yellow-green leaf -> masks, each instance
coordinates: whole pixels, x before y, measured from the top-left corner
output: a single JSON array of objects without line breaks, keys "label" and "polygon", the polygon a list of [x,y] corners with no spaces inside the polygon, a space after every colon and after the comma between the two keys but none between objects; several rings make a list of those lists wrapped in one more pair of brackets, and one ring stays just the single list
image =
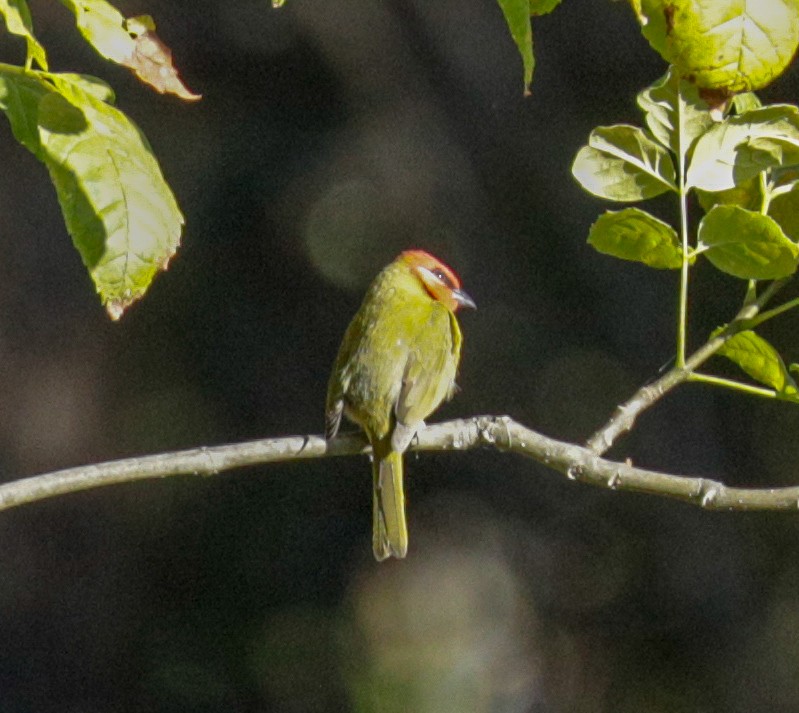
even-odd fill
[{"label": "yellow-green leaf", "polygon": [[710,262],[721,271],[743,279],[776,279],[789,276],[795,272],[799,258],[799,247],[785,235],[778,223],[768,216],[732,205],[717,205],[709,211],[700,224],[698,232],[700,249]]},{"label": "yellow-green leaf", "polygon": [[679,269],[682,264],[682,251],[677,233],[670,225],[637,208],[627,208],[617,212],[609,211],[600,216],[590,229],[588,241],[597,251],[623,259],[640,262],[652,267],[662,269]]},{"label": "yellow-green leaf", "polygon": [[633,4],[641,21],[643,34],[666,61],[676,65],[682,75],[689,78],[702,88],[723,90],[730,93],[754,90],[766,86],[786,68],[799,45],[799,4],[794,0],[722,0],[699,2],[695,0],[636,0]]},{"label": "yellow-green leaf", "polygon": [[777,166],[790,164],[799,157],[799,108],[791,105],[771,105],[728,118],[714,125],[697,140],[687,174],[688,186],[710,191],[720,191],[730,189],[758,175],[761,171]]},{"label": "yellow-green leaf", "polygon": [[579,150],[572,167],[572,173],[586,190],[598,196],[617,201],[636,201],[656,196],[669,190],[676,190],[674,165],[667,150],[639,127],[625,125],[599,127],[591,132],[588,145]]},{"label": "yellow-green leaf", "polygon": [[708,105],[701,99],[695,85],[681,79],[675,68],[671,67],[666,75],[638,95],[638,103],[645,113],[647,126],[658,141],[678,156],[684,156],[688,154],[695,140],[714,124]]},{"label": "yellow-green leaf", "polygon": [[178,246],[183,218],[148,144],[137,127],[122,113],[70,82],[55,79],[55,90],[44,96],[39,104],[38,124],[41,147],[40,156],[47,166],[57,191],[68,229],[111,317],[117,320],[131,303],[143,296],[156,274],[165,268]]},{"label": "yellow-green leaf", "polygon": [[533,51],[533,44],[531,24],[531,7],[530,0],[497,0],[503,13],[512,37],[516,45],[522,60],[523,68],[524,94],[528,94],[532,79],[535,63]]},{"label": "yellow-green leaf", "polygon": [[797,392],[797,386],[776,349],[764,339],[752,331],[748,330],[736,334],[723,344],[717,353],[734,362],[747,374],[760,383],[770,387],[781,393],[794,396]]},{"label": "yellow-green leaf", "polygon": [[48,67],[45,49],[34,36],[33,31],[32,21],[28,6],[25,0],[0,0],[0,14],[3,18],[9,33],[25,38],[27,49],[27,57],[26,66],[30,67],[32,62],[36,62],[37,66],[46,71]]}]

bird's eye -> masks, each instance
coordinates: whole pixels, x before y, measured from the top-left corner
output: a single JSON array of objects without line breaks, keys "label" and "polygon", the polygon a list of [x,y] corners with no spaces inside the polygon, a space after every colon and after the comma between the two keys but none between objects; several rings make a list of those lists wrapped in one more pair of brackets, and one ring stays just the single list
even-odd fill
[{"label": "bird's eye", "polygon": [[439,269],[435,269],[431,272],[438,280],[451,289],[455,289],[451,279],[443,270]]}]

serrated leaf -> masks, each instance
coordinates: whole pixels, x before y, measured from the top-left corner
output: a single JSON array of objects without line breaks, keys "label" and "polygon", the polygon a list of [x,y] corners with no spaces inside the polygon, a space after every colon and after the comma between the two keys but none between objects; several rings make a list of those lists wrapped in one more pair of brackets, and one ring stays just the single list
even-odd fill
[{"label": "serrated leaf", "polygon": [[132,69],[140,79],[162,93],[171,93],[188,100],[200,99],[199,95],[193,94],[180,80],[172,63],[171,52],[155,33],[155,25],[150,16],[140,16],[127,19],[112,5],[105,0],[60,0],[74,14],[77,26],[82,36],[102,57]]},{"label": "serrated leaf", "polygon": [[523,68],[524,94],[529,94],[529,90],[535,65],[531,24],[531,9],[530,0],[498,0],[499,5],[522,60]]},{"label": "serrated leaf", "polygon": [[688,186],[710,191],[727,190],[755,176],[764,170],[799,160],[799,108],[791,105],[772,105],[730,117],[712,127],[697,140],[687,175]]},{"label": "serrated leaf", "polygon": [[735,363],[747,374],[758,382],[774,389],[778,392],[785,394],[792,395],[797,393],[797,386],[776,349],[764,339],[751,330],[737,333],[723,344],[716,354],[725,357]]},{"label": "serrated leaf", "polygon": [[793,0],[737,0],[733,2],[697,2],[693,0],[636,0],[637,10],[644,34],[653,46],[667,61],[676,65],[683,76],[690,77],[700,88],[719,89],[729,93],[753,90],[765,86],[783,71],[795,53],[799,39],[799,5]]},{"label": "serrated leaf", "polygon": [[591,132],[588,145],[579,150],[572,167],[572,173],[586,190],[598,196],[617,201],[636,201],[656,196],[669,190],[676,190],[674,165],[667,150],[640,128],[626,125],[618,125],[607,127],[598,127]]},{"label": "serrated leaf", "polygon": [[57,91],[50,92],[40,101],[38,118],[42,157],[54,182],[68,229],[92,277],[110,316],[117,320],[131,303],[143,296],[154,276],[165,268],[178,246],[183,218],[145,139],[125,115],[69,82],[56,81]]},{"label": "serrated leaf", "polygon": [[638,104],[645,113],[645,119],[648,127],[656,139],[678,156],[687,156],[695,140],[714,124],[709,108],[694,85],[680,78],[679,74],[674,67],[670,67],[666,75],[638,95]]},{"label": "serrated leaf", "polygon": [[795,272],[799,258],[799,247],[785,235],[778,224],[770,217],[735,206],[718,205],[708,212],[700,224],[698,232],[700,248],[711,263],[721,271],[743,279],[776,279],[788,276]]},{"label": "serrated leaf", "polygon": [[26,66],[30,66],[33,61],[42,69],[46,71],[48,67],[45,49],[34,36],[31,16],[26,0],[0,0],[0,11],[9,32],[25,39],[27,48],[27,57]]},{"label": "serrated leaf", "polygon": [[682,251],[677,233],[670,225],[637,208],[628,208],[617,212],[609,211],[600,216],[592,226],[589,232],[588,242],[599,252],[623,259],[640,262],[657,269],[676,269],[682,266]]}]

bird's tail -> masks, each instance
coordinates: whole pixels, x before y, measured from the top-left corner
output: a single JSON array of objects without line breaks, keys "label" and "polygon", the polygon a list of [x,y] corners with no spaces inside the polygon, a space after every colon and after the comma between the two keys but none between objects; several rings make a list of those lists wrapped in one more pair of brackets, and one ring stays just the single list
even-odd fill
[{"label": "bird's tail", "polygon": [[392,556],[403,559],[407,554],[408,540],[403,483],[403,455],[390,449],[384,454],[379,454],[380,448],[377,447],[373,464],[374,489],[373,506],[373,553],[378,562]]}]

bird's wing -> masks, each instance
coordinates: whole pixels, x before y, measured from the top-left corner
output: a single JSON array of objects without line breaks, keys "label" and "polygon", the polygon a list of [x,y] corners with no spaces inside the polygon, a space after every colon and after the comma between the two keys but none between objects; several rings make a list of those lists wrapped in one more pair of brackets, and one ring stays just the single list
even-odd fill
[{"label": "bird's wing", "polygon": [[343,398],[339,398],[328,404],[325,415],[325,436],[327,440],[334,438],[337,434],[341,424],[344,406]]}]

